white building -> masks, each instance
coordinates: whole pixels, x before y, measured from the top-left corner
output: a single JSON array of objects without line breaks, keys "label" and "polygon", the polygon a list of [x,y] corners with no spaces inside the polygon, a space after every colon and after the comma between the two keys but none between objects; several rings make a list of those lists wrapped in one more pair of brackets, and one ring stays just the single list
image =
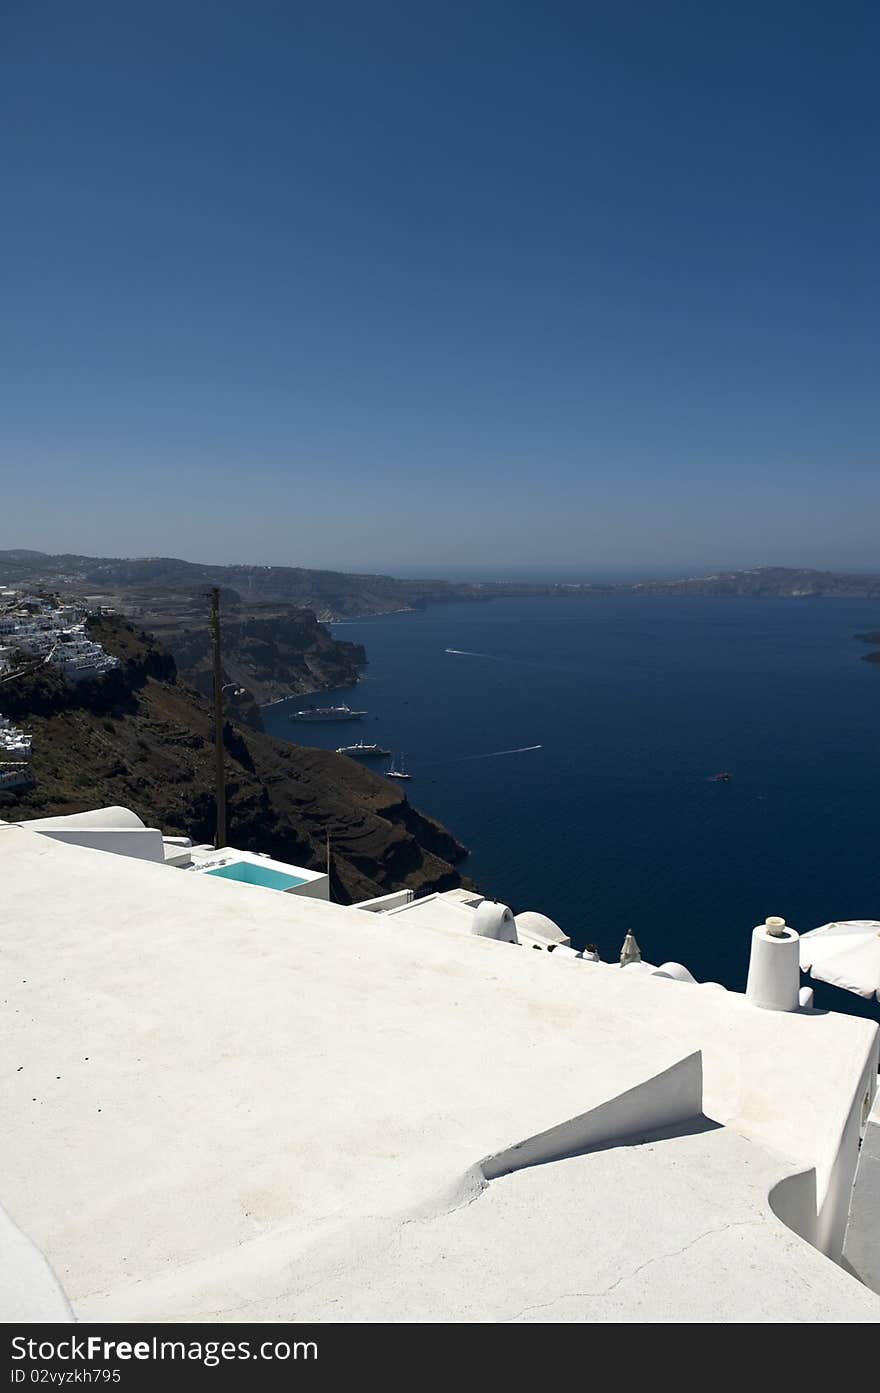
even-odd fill
[{"label": "white building", "polygon": [[208,845],[194,845],[188,837],[164,836],[160,829],[147,827],[139,816],[127,808],[117,806],[24,821],[21,826],[63,843],[116,854],[213,877],[230,886],[254,888],[329,900],[329,878],[327,874],[279,861],[264,855],[228,846],[216,849]]},{"label": "white building", "polygon": [[107,654],[101,645],[88,638],[84,625],[78,625],[71,628],[63,629],[56,633],[53,659],[66,678],[73,682],[100,677],[119,666],[119,660]]},{"label": "white building", "polygon": [[[32,736],[13,724],[7,717],[0,715],[0,791],[12,790],[30,786],[35,782],[34,775],[29,763],[32,755]],[[0,673],[4,669],[0,662]]]},{"label": "white building", "polygon": [[5,637],[9,638],[14,646],[24,653],[33,656],[45,656],[53,649],[55,640],[53,633],[49,630],[36,624],[31,620],[20,620],[5,630]]},{"label": "white building", "polygon": [[[677,979],[636,961],[626,969],[573,956],[561,930],[464,892],[412,901],[405,892],[352,908],[160,865],[172,845],[155,828],[150,860],[135,850],[152,830],[101,809],[78,827],[0,826],[1,938],[7,969],[8,1023],[0,1043],[4,1140],[0,1171],[6,1275],[0,1298],[18,1320],[56,1318],[65,1300],[80,1321],[877,1322],[880,1297],[843,1265],[844,1252],[876,1251],[880,1212],[856,1173],[861,1135],[873,1156],[878,1028],[866,1019],[800,1009],[763,1009],[742,995]],[[113,830],[121,856],[94,849]]]},{"label": "white building", "polygon": [[102,677],[119,665],[119,660],[106,653],[102,646],[89,638],[84,621],[85,613],[81,606],[70,604],[58,606],[39,598],[18,596],[12,605],[6,605],[0,615],[0,638],[6,651],[17,649],[31,658],[42,658],[58,666],[67,680],[74,682]]},{"label": "white building", "polygon": [[32,737],[16,726],[7,718],[0,714],[0,764],[7,761],[12,762],[25,762],[31,758],[32,750]]}]

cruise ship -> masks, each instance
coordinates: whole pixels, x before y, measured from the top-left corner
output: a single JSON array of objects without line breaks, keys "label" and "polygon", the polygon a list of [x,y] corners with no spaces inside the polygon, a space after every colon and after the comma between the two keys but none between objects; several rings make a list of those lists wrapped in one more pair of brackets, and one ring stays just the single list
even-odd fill
[{"label": "cruise ship", "polygon": [[355,711],[345,704],[327,707],[310,707],[290,713],[290,720],[300,722],[325,722],[357,720],[368,714],[364,711]]},{"label": "cruise ship", "polygon": [[383,748],[377,743],[366,743],[361,740],[353,744],[337,748],[336,753],[349,755],[355,757],[386,757],[390,755],[390,750]]}]

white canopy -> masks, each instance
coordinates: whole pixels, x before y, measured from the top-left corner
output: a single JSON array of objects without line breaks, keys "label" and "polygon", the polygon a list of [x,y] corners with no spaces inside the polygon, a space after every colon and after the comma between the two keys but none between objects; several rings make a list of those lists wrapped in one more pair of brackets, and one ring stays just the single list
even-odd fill
[{"label": "white canopy", "polygon": [[880,1002],[880,920],[833,921],[800,937],[800,966],[803,971],[809,971],[812,977],[868,998],[875,996]]}]

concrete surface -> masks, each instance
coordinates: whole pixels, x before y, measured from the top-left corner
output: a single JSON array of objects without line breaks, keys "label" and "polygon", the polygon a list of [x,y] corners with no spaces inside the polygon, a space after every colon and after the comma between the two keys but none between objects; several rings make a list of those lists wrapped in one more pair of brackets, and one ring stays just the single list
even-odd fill
[{"label": "concrete surface", "polygon": [[[847,1200],[857,1150],[850,1131],[876,1058],[876,1027],[858,1018],[759,1011],[738,996],[590,963],[560,971],[546,954],[382,915],[240,887],[235,895],[214,879],[54,842],[16,826],[0,828],[5,1029],[1,1049],[5,1130],[0,1201],[52,1264],[80,1320],[299,1319],[320,1308],[328,1319],[358,1319],[384,1247],[396,1265],[395,1319],[422,1319],[426,1299],[441,1319],[515,1319],[534,1304],[557,1310],[554,1319],[613,1319],[612,1285],[624,1296],[641,1263],[644,1308],[689,1320],[696,1289],[715,1272],[715,1307],[703,1301],[704,1318],[749,1319],[738,1247],[747,1235],[751,1280],[781,1311],[820,1272],[827,1297],[814,1319],[876,1319],[880,1301],[779,1223],[766,1201],[771,1185],[794,1172],[815,1170],[819,1208],[835,1216]],[[632,1179],[625,1170],[635,1152],[623,1146],[474,1184],[474,1168],[488,1156],[581,1118],[652,1081],[697,1053],[702,1057],[704,1111],[728,1127],[712,1152],[673,1147],[669,1172],[647,1148]],[[465,1297],[448,1285],[430,1288],[412,1220],[436,1222],[432,1263],[466,1250],[479,1271]],[[749,1138],[761,1179],[751,1192],[748,1170],[723,1161],[733,1132]],[[640,1218],[621,1229],[618,1209],[638,1181]],[[496,1268],[519,1274],[503,1303]],[[532,1208],[558,1237],[540,1245]],[[651,1214],[661,1215],[658,1243],[642,1232]],[[374,1298],[390,1312],[393,1292],[386,1284]]]}]

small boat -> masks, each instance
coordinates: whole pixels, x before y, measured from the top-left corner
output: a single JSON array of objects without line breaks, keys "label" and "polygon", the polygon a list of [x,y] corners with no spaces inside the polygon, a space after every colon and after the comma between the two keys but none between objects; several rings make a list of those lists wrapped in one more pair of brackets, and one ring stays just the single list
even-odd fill
[{"label": "small boat", "polygon": [[388,757],[392,752],[376,743],[366,743],[362,740],[351,745],[336,748],[336,753],[348,755],[354,757]]},{"label": "small boat", "polygon": [[714,776],[712,781],[717,782],[730,782],[732,777],[730,773],[726,771],[722,771]]},{"label": "small boat", "polygon": [[393,756],[389,768],[386,772],[386,777],[396,779],[409,779],[413,776],[407,772],[406,773],[404,755],[401,756],[399,769],[395,764]]},{"label": "small boat", "polygon": [[289,717],[292,721],[303,722],[322,722],[358,720],[367,714],[365,711],[357,711],[344,704],[327,707],[317,707],[311,706],[304,709],[289,713]]}]

